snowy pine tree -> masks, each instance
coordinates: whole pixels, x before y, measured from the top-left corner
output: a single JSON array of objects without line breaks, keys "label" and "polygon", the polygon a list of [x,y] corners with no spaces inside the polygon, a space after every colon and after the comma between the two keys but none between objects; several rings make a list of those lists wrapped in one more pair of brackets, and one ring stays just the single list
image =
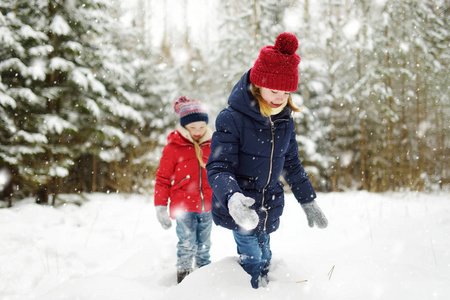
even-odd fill
[{"label": "snowy pine tree", "polygon": [[[2,82],[2,121],[10,125],[2,136],[2,162],[16,167],[24,187],[34,191],[40,190],[45,199],[46,193],[57,193],[61,186],[61,178],[67,178],[72,166],[85,167],[82,161],[83,157],[90,157],[94,174],[91,180],[86,180],[86,175],[74,171],[69,180],[75,180],[76,190],[95,189],[95,162],[97,158],[109,163],[120,161],[125,155],[123,150],[137,144],[138,138],[134,131],[136,126],[143,126],[144,120],[137,110],[145,102],[137,92],[132,64],[126,64],[127,53],[120,50],[124,45],[113,42],[124,40],[125,34],[118,29],[118,12],[110,1],[91,0],[82,3],[59,1],[42,2],[28,1],[2,1],[2,20],[6,25],[1,38],[4,43],[0,67]],[[105,174],[113,173],[106,169]]]}]

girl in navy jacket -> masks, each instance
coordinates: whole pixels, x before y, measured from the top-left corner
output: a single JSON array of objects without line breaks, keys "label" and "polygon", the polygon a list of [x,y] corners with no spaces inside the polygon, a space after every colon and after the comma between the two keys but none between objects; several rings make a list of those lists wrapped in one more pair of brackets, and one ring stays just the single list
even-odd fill
[{"label": "girl in navy jacket", "polygon": [[326,227],[328,222],[315,201],[316,195],[308,176],[303,168],[299,156],[294,123],[292,113],[300,111],[292,102],[290,92],[297,91],[299,56],[295,53],[298,48],[297,38],[291,33],[283,33],[278,36],[274,46],[270,45],[262,48],[253,68],[243,75],[239,82],[234,86],[228,101],[229,106],[220,113],[216,120],[216,131],[212,136],[211,153],[206,168],[209,183],[213,191],[212,202],[212,216],[216,224],[232,230],[236,242],[241,265],[251,277],[251,284],[253,288],[267,285],[269,268],[271,258],[270,243],[270,233],[278,229],[284,206],[283,183],[279,180],[282,175],[305,212],[310,226]]}]

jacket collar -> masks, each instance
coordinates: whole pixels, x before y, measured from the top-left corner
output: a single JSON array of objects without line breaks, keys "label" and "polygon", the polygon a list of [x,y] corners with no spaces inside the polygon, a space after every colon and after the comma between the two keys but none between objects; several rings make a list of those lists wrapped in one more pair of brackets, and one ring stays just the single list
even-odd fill
[{"label": "jacket collar", "polygon": [[273,122],[277,121],[288,120],[291,118],[292,112],[291,108],[287,106],[281,111],[281,112],[275,115],[273,115],[270,117]]}]

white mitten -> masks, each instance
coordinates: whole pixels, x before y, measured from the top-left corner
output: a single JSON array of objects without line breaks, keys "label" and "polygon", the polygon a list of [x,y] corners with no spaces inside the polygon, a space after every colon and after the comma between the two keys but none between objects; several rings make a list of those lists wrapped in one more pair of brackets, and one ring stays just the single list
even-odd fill
[{"label": "white mitten", "polygon": [[229,212],[232,218],[233,218],[237,225],[247,230],[251,230],[255,228],[258,224],[259,218],[255,210],[251,209],[250,210],[250,206],[254,204],[255,200],[249,197],[244,196],[242,193],[234,193],[230,198],[228,202],[228,206]]},{"label": "white mitten", "polygon": [[163,228],[163,229],[167,229],[171,228],[172,224],[172,222],[168,214],[167,210],[167,206],[163,206],[162,205],[158,206],[155,206],[157,215],[157,219]]}]

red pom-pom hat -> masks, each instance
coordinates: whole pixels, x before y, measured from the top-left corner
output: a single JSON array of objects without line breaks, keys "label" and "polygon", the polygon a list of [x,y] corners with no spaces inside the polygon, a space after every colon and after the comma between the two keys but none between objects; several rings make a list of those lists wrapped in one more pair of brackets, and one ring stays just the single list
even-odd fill
[{"label": "red pom-pom hat", "polygon": [[297,90],[298,86],[298,80],[299,76],[298,71],[298,66],[301,60],[300,56],[295,53],[298,48],[298,41],[294,34],[285,32],[278,35],[274,46],[269,45],[262,48],[260,52],[259,56],[255,62],[253,67],[250,72],[250,82],[258,86],[275,90],[292,92]]}]

